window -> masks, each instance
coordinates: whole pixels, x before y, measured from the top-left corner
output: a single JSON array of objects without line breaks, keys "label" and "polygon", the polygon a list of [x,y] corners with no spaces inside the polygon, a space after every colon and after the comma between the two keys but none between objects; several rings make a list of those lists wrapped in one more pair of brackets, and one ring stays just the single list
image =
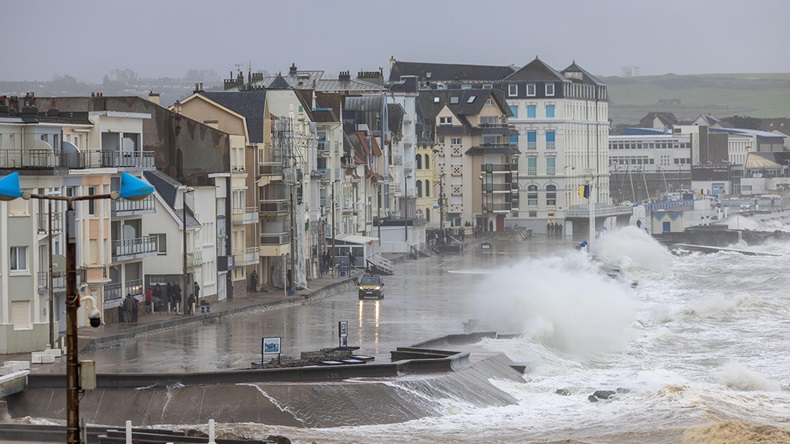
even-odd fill
[{"label": "window", "polygon": [[513,115],[513,118],[518,118],[518,105],[510,105],[510,109]]},{"label": "window", "polygon": [[424,164],[425,165],[425,169],[430,169],[430,156],[427,154],[424,155],[425,159]]},{"label": "window", "polygon": [[460,99],[459,98],[458,96],[453,96],[452,98],[451,96],[450,103],[453,104],[458,104]]},{"label": "window", "polygon": [[440,99],[437,95],[437,97],[434,97],[433,100],[434,103],[440,103]]},{"label": "window", "polygon": [[162,255],[167,253],[166,234],[150,234],[156,238],[157,254],[158,254]]},{"label": "window", "polygon": [[458,145],[462,144],[462,138],[451,138],[451,145]]},{"label": "window", "polygon": [[[425,179],[425,197],[430,197],[430,180]],[[427,160],[427,155],[426,158]]]},{"label": "window", "polygon": [[519,138],[518,134],[514,134],[510,136],[510,143],[513,144],[518,144],[518,138]]},{"label": "window", "polygon": [[549,206],[556,206],[556,185],[547,185],[546,188],[546,204]]},{"label": "window", "polygon": [[418,154],[415,157],[416,165],[416,169],[422,169],[422,156]]},{"label": "window", "polygon": [[536,85],[534,84],[528,84],[527,87],[527,96],[532,97],[534,97],[536,94]]},{"label": "window", "polygon": [[545,85],[545,95],[548,96],[554,96],[555,94],[555,90],[554,86],[556,86],[552,83],[549,83]]},{"label": "window", "polygon": [[538,204],[538,189],[537,185],[529,185],[527,189],[528,193],[527,194],[527,204],[530,206],[537,206]]},{"label": "window", "polygon": [[[94,215],[96,214],[95,209],[95,200],[90,199],[92,200],[88,200],[88,211],[89,215]],[[91,196],[95,195],[96,193],[95,187],[91,186],[89,187],[88,188],[88,195]]]},{"label": "window", "polygon": [[481,116],[480,119],[480,124],[483,125],[493,125],[497,124],[497,117],[495,116]]},{"label": "window", "polygon": [[535,118],[536,116],[536,105],[527,105],[527,118]]},{"label": "window", "polygon": [[555,131],[546,131],[546,149],[555,149]]},{"label": "window", "polygon": [[536,140],[537,132],[533,130],[534,131],[528,131],[527,134],[527,149],[534,150],[537,148]]},{"label": "window", "polygon": [[440,144],[444,144],[445,142],[445,138],[444,136],[440,136],[438,139],[438,143]]},{"label": "window", "polygon": [[536,175],[537,173],[537,158],[533,157],[531,157],[527,159],[527,174],[530,175]]},{"label": "window", "polygon": [[422,197],[422,182],[421,180],[417,180],[416,183],[416,197]]},{"label": "window", "polygon": [[28,270],[27,265],[27,246],[23,246],[19,247],[10,247],[10,272],[24,272]]},{"label": "window", "polygon": [[511,85],[508,85],[508,95],[512,97],[518,95],[518,85],[513,84],[509,84]]},{"label": "window", "polygon": [[493,102],[492,99],[487,99],[485,102],[485,106],[488,107],[489,107],[493,106]]},{"label": "window", "polygon": [[555,175],[556,167],[555,169],[556,159],[553,157],[547,157],[546,160],[547,175]]},{"label": "window", "polygon": [[471,89],[472,87],[472,85],[468,84],[462,84],[461,89],[464,90]]},{"label": "window", "polygon": [[546,117],[549,118],[554,118],[555,116],[555,105],[546,105]]},{"label": "window", "polygon": [[482,87],[484,89],[493,89],[493,85],[491,84],[483,84]]},{"label": "window", "polygon": [[452,124],[452,117],[440,117],[440,124]]}]

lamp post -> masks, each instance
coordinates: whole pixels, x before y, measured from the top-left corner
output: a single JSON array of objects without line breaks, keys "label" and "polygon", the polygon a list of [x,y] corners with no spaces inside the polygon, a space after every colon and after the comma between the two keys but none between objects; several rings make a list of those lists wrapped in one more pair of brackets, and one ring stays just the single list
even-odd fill
[{"label": "lamp post", "polygon": [[[194,192],[194,188],[188,187],[182,191],[182,218],[183,228],[182,232],[183,250],[183,264],[182,275],[183,289],[184,293],[187,293],[188,277],[188,273],[187,258],[188,254],[187,249],[187,229],[186,206],[186,195]],[[186,314],[186,302],[189,298],[182,299],[183,306],[182,310],[182,314]],[[196,303],[198,302],[196,294]],[[182,293],[182,297],[186,295]]]},{"label": "lamp post", "polygon": [[[125,172],[121,173],[121,182],[120,191],[97,195],[76,196],[40,195],[21,191],[18,172],[13,172],[0,180],[0,200],[9,201],[20,197],[26,200],[32,198],[43,200],[65,201],[67,206],[66,243],[66,342],[67,346],[66,387],[67,444],[80,444],[79,403],[79,393],[80,389],[79,378],[78,344],[77,325],[77,314],[80,304],[80,299],[77,286],[76,253],[76,239],[72,239],[70,220],[74,218],[74,201],[91,201],[103,199],[116,200],[120,198],[131,200],[141,200],[153,192],[152,186]],[[94,304],[94,311],[90,315],[92,327],[100,326],[100,315]]]}]

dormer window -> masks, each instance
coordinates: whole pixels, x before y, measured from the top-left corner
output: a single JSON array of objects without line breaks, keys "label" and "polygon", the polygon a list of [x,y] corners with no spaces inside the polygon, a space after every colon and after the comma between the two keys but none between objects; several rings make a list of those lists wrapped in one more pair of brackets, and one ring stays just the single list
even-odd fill
[{"label": "dormer window", "polygon": [[518,85],[514,84],[510,84],[509,86],[508,84],[508,95],[511,97],[517,96],[518,94]]},{"label": "dormer window", "polygon": [[459,102],[459,97],[455,96],[454,95],[451,99],[450,103],[453,104],[458,104]]},{"label": "dormer window", "polygon": [[472,102],[473,104],[476,98],[476,96],[470,96],[467,101],[467,103],[471,104]]},{"label": "dormer window", "polygon": [[549,83],[545,85],[545,95],[548,96],[554,96],[555,94],[555,90],[554,85],[553,83]]},{"label": "dormer window", "polygon": [[536,85],[534,84],[528,84],[527,87],[527,96],[532,97],[534,97],[536,94]]},{"label": "dormer window", "polygon": [[452,124],[452,117],[440,117],[440,124]]}]

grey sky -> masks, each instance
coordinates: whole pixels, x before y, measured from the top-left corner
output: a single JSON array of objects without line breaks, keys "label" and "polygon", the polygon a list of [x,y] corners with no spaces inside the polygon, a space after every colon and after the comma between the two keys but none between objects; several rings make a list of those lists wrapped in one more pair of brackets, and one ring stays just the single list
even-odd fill
[{"label": "grey sky", "polygon": [[0,80],[50,80],[54,74],[68,74],[80,79],[98,82],[113,68],[132,68],[142,77],[182,77],[189,68],[214,70],[224,77],[240,63],[252,65],[253,70],[286,71],[293,61],[300,69],[322,69],[328,72],[388,69],[390,55],[404,61],[509,65],[525,65],[537,55],[556,68],[563,69],[574,60],[595,75],[619,75],[622,65],[640,66],[641,75],[750,72],[761,73],[790,72],[790,25],[790,0],[662,0],[656,3],[640,0],[538,0],[528,1],[408,0],[388,1],[328,0],[232,1],[139,0],[127,1],[93,0],[67,1],[43,0],[0,0],[0,13],[3,17],[3,36],[0,40]]}]

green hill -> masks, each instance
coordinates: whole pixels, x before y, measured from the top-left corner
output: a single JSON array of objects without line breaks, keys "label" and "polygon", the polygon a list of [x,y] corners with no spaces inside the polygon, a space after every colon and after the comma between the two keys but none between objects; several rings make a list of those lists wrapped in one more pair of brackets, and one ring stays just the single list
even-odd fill
[{"label": "green hill", "polygon": [[680,120],[691,120],[702,114],[709,113],[720,118],[736,115],[764,118],[790,117],[790,73],[778,74],[729,74],[679,75],[669,74],[660,76],[620,77],[604,77],[600,78],[607,84],[610,101],[609,116],[616,124],[635,124],[649,112],[672,112]]}]

